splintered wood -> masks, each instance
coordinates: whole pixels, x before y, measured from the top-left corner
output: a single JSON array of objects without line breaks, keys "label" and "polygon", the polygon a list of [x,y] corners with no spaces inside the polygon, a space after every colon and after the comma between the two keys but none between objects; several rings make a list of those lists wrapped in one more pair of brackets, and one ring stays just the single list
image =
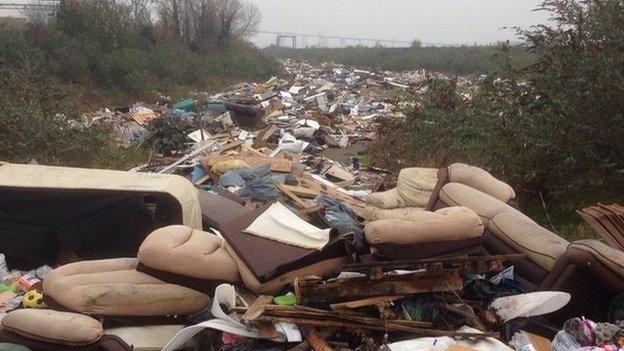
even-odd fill
[{"label": "splintered wood", "polygon": [[595,206],[590,206],[577,211],[577,212],[610,246],[624,251],[624,208],[618,204],[606,205],[599,203]]},{"label": "splintered wood", "polygon": [[[269,323],[282,322],[293,323],[301,326],[314,327],[332,327],[386,331],[399,331],[408,332],[424,336],[445,336],[468,337],[499,337],[498,333],[487,332],[485,333],[466,333],[432,329],[431,323],[419,321],[392,319],[385,319],[375,318],[360,314],[352,313],[345,311],[336,312],[303,306],[287,306],[265,305],[263,314],[254,319],[254,323],[269,322]],[[249,309],[240,307],[233,310],[244,315]]]},{"label": "splintered wood", "polygon": [[395,295],[404,295],[433,292],[441,292],[454,290],[458,291],[463,289],[463,280],[457,271],[448,271],[439,276],[430,276],[420,273],[416,273],[401,275],[387,275],[373,280],[367,277],[359,277],[321,281],[317,279],[300,279],[295,281],[295,292],[299,301],[304,304],[318,304],[380,296]]}]

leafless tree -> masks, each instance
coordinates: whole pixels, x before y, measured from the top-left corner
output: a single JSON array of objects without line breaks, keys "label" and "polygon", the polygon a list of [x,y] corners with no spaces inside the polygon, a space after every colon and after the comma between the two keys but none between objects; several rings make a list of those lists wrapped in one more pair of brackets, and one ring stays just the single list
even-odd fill
[{"label": "leafless tree", "polygon": [[162,26],[166,28],[173,34],[182,38],[187,45],[203,50],[209,50],[221,48],[227,45],[232,41],[245,39],[254,33],[260,21],[260,13],[257,7],[242,0],[156,0],[158,17]]}]

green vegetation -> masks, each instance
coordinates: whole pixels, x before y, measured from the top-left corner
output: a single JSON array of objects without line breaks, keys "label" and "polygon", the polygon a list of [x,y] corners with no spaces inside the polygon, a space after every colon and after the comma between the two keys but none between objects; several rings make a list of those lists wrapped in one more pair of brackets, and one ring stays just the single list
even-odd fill
[{"label": "green vegetation", "polygon": [[[327,62],[334,62],[367,69],[382,70],[413,70],[422,69],[439,72],[463,75],[487,73],[493,71],[496,67],[495,56],[500,53],[500,46],[492,45],[488,46],[433,47],[388,48],[378,47],[373,48],[361,47],[335,48],[315,48],[299,49],[271,47],[263,50],[276,58],[293,58],[306,60],[312,63]],[[524,47],[518,46],[510,49],[509,54],[514,64],[520,66],[527,66],[534,62],[535,56]]]},{"label": "green vegetation", "polygon": [[158,18],[148,15],[147,7],[150,2],[145,0],[122,1],[118,0],[62,0],[53,20],[33,18],[28,22],[4,21],[0,22],[0,161],[28,162],[35,158],[39,163],[114,168],[125,168],[145,160],[146,150],[122,149],[111,140],[107,125],[86,129],[76,128],[71,122],[88,110],[95,110],[107,104],[127,104],[139,100],[154,101],[159,91],[176,99],[187,96],[191,91],[216,91],[227,85],[244,81],[263,80],[278,73],[279,64],[243,40],[258,20],[257,10],[238,1],[215,0],[210,2],[214,8],[203,7],[199,10],[200,1],[167,1],[157,5]]},{"label": "green vegetation", "polygon": [[497,69],[475,87],[470,102],[461,99],[455,80],[432,80],[427,83],[429,90],[425,96],[420,97],[420,106],[403,121],[390,121],[381,131],[381,137],[372,150],[378,160],[386,160],[384,166],[397,168],[409,165],[439,166],[461,161],[491,169],[498,176],[509,181],[518,192],[522,205],[532,213],[541,213],[542,224],[550,228],[546,212],[558,231],[567,230],[570,236],[586,235],[584,230],[570,219],[575,216],[572,210],[599,201],[606,203],[621,201],[624,197],[624,149],[620,145],[624,137],[624,35],[621,24],[624,19],[624,2],[617,0],[579,0],[573,1],[549,0],[542,5],[553,14],[554,25],[520,32],[536,57],[536,63],[527,67],[514,65],[509,51],[503,51]]}]

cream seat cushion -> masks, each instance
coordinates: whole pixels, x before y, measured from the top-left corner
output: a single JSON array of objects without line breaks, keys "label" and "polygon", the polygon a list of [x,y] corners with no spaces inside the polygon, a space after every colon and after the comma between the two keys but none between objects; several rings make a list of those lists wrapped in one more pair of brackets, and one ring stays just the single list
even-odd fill
[{"label": "cream seat cushion", "polygon": [[240,277],[236,263],[223,246],[224,240],[213,234],[181,225],[172,225],[155,230],[147,237],[139,248],[138,259],[142,264],[154,269],[200,279],[234,282],[240,281]]},{"label": "cream seat cushion", "polygon": [[609,246],[606,244],[596,240],[585,239],[574,242],[570,245],[570,248],[576,248],[590,253],[611,270],[617,273],[622,277],[624,277],[624,252]]},{"label": "cream seat cushion", "polygon": [[471,187],[481,191],[502,201],[503,202],[507,202],[515,198],[515,192],[511,186],[499,180],[486,171],[480,168],[461,163],[454,163],[448,167],[448,181],[460,183]]},{"label": "cream seat cushion", "polygon": [[500,213],[507,212],[513,212],[522,215],[522,213],[505,203],[481,191],[464,184],[452,182],[444,185],[440,191],[439,197],[442,202],[449,206],[461,206],[466,207],[474,211],[480,216],[484,226],[495,216]]},{"label": "cream seat cushion", "polygon": [[378,208],[383,209],[390,209],[403,208],[408,207],[406,199],[401,196],[398,189],[395,186],[395,188],[382,192],[371,193],[366,199],[367,205]]},{"label": "cream seat cushion", "polygon": [[113,259],[86,261],[78,262],[62,266],[49,273],[44,280],[43,284],[44,296],[51,299],[56,303],[72,311],[88,314],[111,316],[151,316],[184,315],[196,312],[207,306],[210,301],[210,297],[194,290],[176,285],[167,283],[146,274],[136,271],[137,259],[133,258],[119,258]]},{"label": "cream seat cushion", "polygon": [[521,253],[525,253],[529,259],[548,271],[553,268],[558,258],[566,252],[569,242],[552,232],[540,226],[525,215],[512,212],[498,214],[491,220],[487,226],[488,230],[517,251]]},{"label": "cream seat cushion", "polygon": [[397,181],[397,187],[388,191],[370,194],[367,198],[367,205],[373,206],[384,209],[388,209],[408,207],[425,207],[433,191],[437,182],[437,176],[438,170],[434,168],[404,168],[399,173]]},{"label": "cream seat cushion", "polygon": [[57,344],[76,346],[88,345],[94,343],[100,339],[103,333],[103,328],[100,322],[88,316],[69,312],[63,312],[46,309],[21,309],[10,312],[2,318],[2,327],[10,331],[30,339]]},{"label": "cream seat cushion", "polygon": [[424,211],[414,212],[408,220],[386,219],[375,221],[367,224],[364,230],[367,241],[372,245],[388,243],[397,244],[412,244],[442,241],[447,241],[460,240],[480,237],[483,233],[484,227],[478,215],[473,211],[464,207],[447,207],[434,212]]},{"label": "cream seat cushion", "polygon": [[418,213],[424,211],[424,208],[414,207],[410,207],[390,209],[383,209],[371,206],[366,206],[360,215],[366,220],[370,222],[383,219],[390,219],[409,220],[413,217]]}]

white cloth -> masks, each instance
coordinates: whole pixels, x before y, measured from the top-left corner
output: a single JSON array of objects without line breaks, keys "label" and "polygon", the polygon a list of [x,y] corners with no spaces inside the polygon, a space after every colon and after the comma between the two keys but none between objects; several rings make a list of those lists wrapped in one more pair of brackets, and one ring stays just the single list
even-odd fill
[{"label": "white cloth", "polygon": [[[455,339],[448,337],[423,337],[392,343],[387,345],[391,351],[442,351],[447,349],[453,345],[464,346],[479,351],[513,351],[513,350],[500,341],[493,338],[471,339]],[[469,333],[481,333],[480,331],[466,326],[464,326],[458,330],[458,332]]]},{"label": "white cloth", "polygon": [[[213,329],[249,338],[264,338],[259,330],[246,326],[237,319],[234,314],[230,315],[224,312],[221,306],[232,308],[237,306],[237,301],[241,301],[246,308],[246,304],[238,295],[233,285],[226,284],[221,284],[215,290],[211,311],[215,319],[210,320],[184,328],[177,333],[161,351],[173,351],[178,349],[197,334],[205,329]],[[278,334],[271,340],[281,342],[298,342],[302,341],[302,336],[296,325],[288,323],[280,323],[273,324]]]},{"label": "white cloth", "polygon": [[571,299],[571,295],[565,292],[551,291],[536,292],[507,296],[495,299],[489,307],[493,307],[504,322],[520,317],[525,317],[538,316],[554,312],[564,307]]},{"label": "white cloth", "polygon": [[250,224],[243,232],[291,245],[311,249],[321,250],[327,244],[329,240],[330,229],[320,229],[308,223],[293,213],[280,203],[276,202]]}]

